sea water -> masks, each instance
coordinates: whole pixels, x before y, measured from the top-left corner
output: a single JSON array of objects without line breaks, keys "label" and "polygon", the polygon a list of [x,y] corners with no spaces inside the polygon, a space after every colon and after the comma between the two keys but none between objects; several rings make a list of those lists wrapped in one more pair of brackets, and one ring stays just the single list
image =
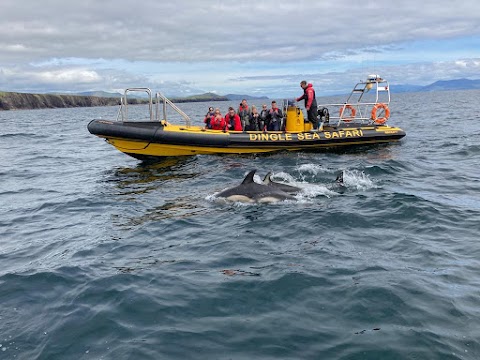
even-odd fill
[{"label": "sea water", "polygon": [[[149,165],[128,157],[88,132],[85,125],[93,118],[115,119],[117,107],[6,111],[0,114],[0,359],[479,359],[480,351],[480,116],[476,106],[480,91],[392,94],[390,124],[403,128],[408,135],[399,143],[315,152],[280,153],[258,156],[198,156],[163,160]],[[240,204],[215,201],[215,193],[238,184],[251,169],[257,169],[257,182],[270,170],[276,179],[303,188],[296,200],[273,204]],[[210,104],[225,110],[235,102],[178,104],[199,125]],[[345,173],[345,188],[340,191],[333,182],[340,171]],[[144,111],[144,107],[130,107],[130,116]]]}]

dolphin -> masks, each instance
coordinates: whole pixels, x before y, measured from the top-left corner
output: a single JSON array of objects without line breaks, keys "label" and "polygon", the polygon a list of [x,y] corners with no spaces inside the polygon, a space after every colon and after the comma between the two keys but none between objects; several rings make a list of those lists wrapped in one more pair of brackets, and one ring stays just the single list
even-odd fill
[{"label": "dolphin", "polygon": [[342,170],[337,176],[335,182],[338,184],[342,184],[344,187],[343,183],[344,185],[344,173]]},{"label": "dolphin", "polygon": [[338,193],[342,194],[346,191],[346,187],[344,183],[344,171],[341,171],[337,176],[335,181],[333,185],[332,183],[331,189],[337,192]]},{"label": "dolphin", "polygon": [[240,185],[227,189],[217,194],[216,196],[228,200],[237,202],[258,203],[269,203],[287,200],[295,200],[295,198],[290,194],[275,187],[256,183],[253,179],[256,170],[251,170],[246,176]]},{"label": "dolphin", "polygon": [[282,191],[289,194],[296,194],[302,190],[303,189],[293,186],[282,183],[276,182],[271,179],[272,173],[268,172],[263,181],[263,184],[268,186]]}]

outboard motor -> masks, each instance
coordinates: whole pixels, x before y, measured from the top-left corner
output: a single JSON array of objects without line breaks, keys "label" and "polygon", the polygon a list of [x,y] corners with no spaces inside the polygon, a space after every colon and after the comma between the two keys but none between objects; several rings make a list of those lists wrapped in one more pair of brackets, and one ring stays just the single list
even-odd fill
[{"label": "outboard motor", "polygon": [[324,107],[322,107],[318,109],[318,116],[320,117],[320,121],[324,123],[328,123],[329,121],[329,113],[328,108]]}]

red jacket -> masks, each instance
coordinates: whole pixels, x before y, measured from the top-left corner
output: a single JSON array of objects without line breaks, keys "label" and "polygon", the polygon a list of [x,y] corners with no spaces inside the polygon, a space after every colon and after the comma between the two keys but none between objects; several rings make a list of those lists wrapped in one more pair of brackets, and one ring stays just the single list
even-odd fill
[{"label": "red jacket", "polygon": [[244,111],[248,113],[248,115],[251,111],[251,110],[247,104],[246,107],[242,107],[244,106],[241,104],[240,105],[237,113],[239,114],[243,112],[241,111]]},{"label": "red jacket", "polygon": [[224,130],[226,126],[225,119],[222,117],[221,116],[217,117],[212,116],[210,123],[211,125],[211,129],[214,130]]},{"label": "red jacket", "polygon": [[[228,129],[230,130],[237,131],[243,131],[242,126],[240,118],[238,114],[235,114],[232,120],[229,114],[228,113],[225,117],[225,121]],[[233,125],[232,123],[233,121]]]},{"label": "red jacket", "polygon": [[299,100],[305,99],[305,107],[307,110],[311,108],[312,103],[315,98],[315,92],[311,83],[310,82],[304,90],[304,95],[303,95],[295,100],[297,101],[301,101]]}]

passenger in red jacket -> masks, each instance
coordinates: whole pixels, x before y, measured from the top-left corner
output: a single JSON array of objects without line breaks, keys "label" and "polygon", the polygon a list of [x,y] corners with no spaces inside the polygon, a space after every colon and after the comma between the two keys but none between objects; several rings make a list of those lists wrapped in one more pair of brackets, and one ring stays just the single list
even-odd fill
[{"label": "passenger in red jacket", "polygon": [[210,123],[212,131],[213,130],[224,130],[226,129],[226,125],[225,120],[222,116],[219,109],[217,107],[215,110],[215,114],[216,115],[212,116]]},{"label": "passenger in red jacket", "polygon": [[229,111],[225,117],[226,127],[227,125],[227,130],[234,131],[242,131],[242,125],[241,120],[239,115],[235,113],[235,111],[233,107],[229,107]]}]

